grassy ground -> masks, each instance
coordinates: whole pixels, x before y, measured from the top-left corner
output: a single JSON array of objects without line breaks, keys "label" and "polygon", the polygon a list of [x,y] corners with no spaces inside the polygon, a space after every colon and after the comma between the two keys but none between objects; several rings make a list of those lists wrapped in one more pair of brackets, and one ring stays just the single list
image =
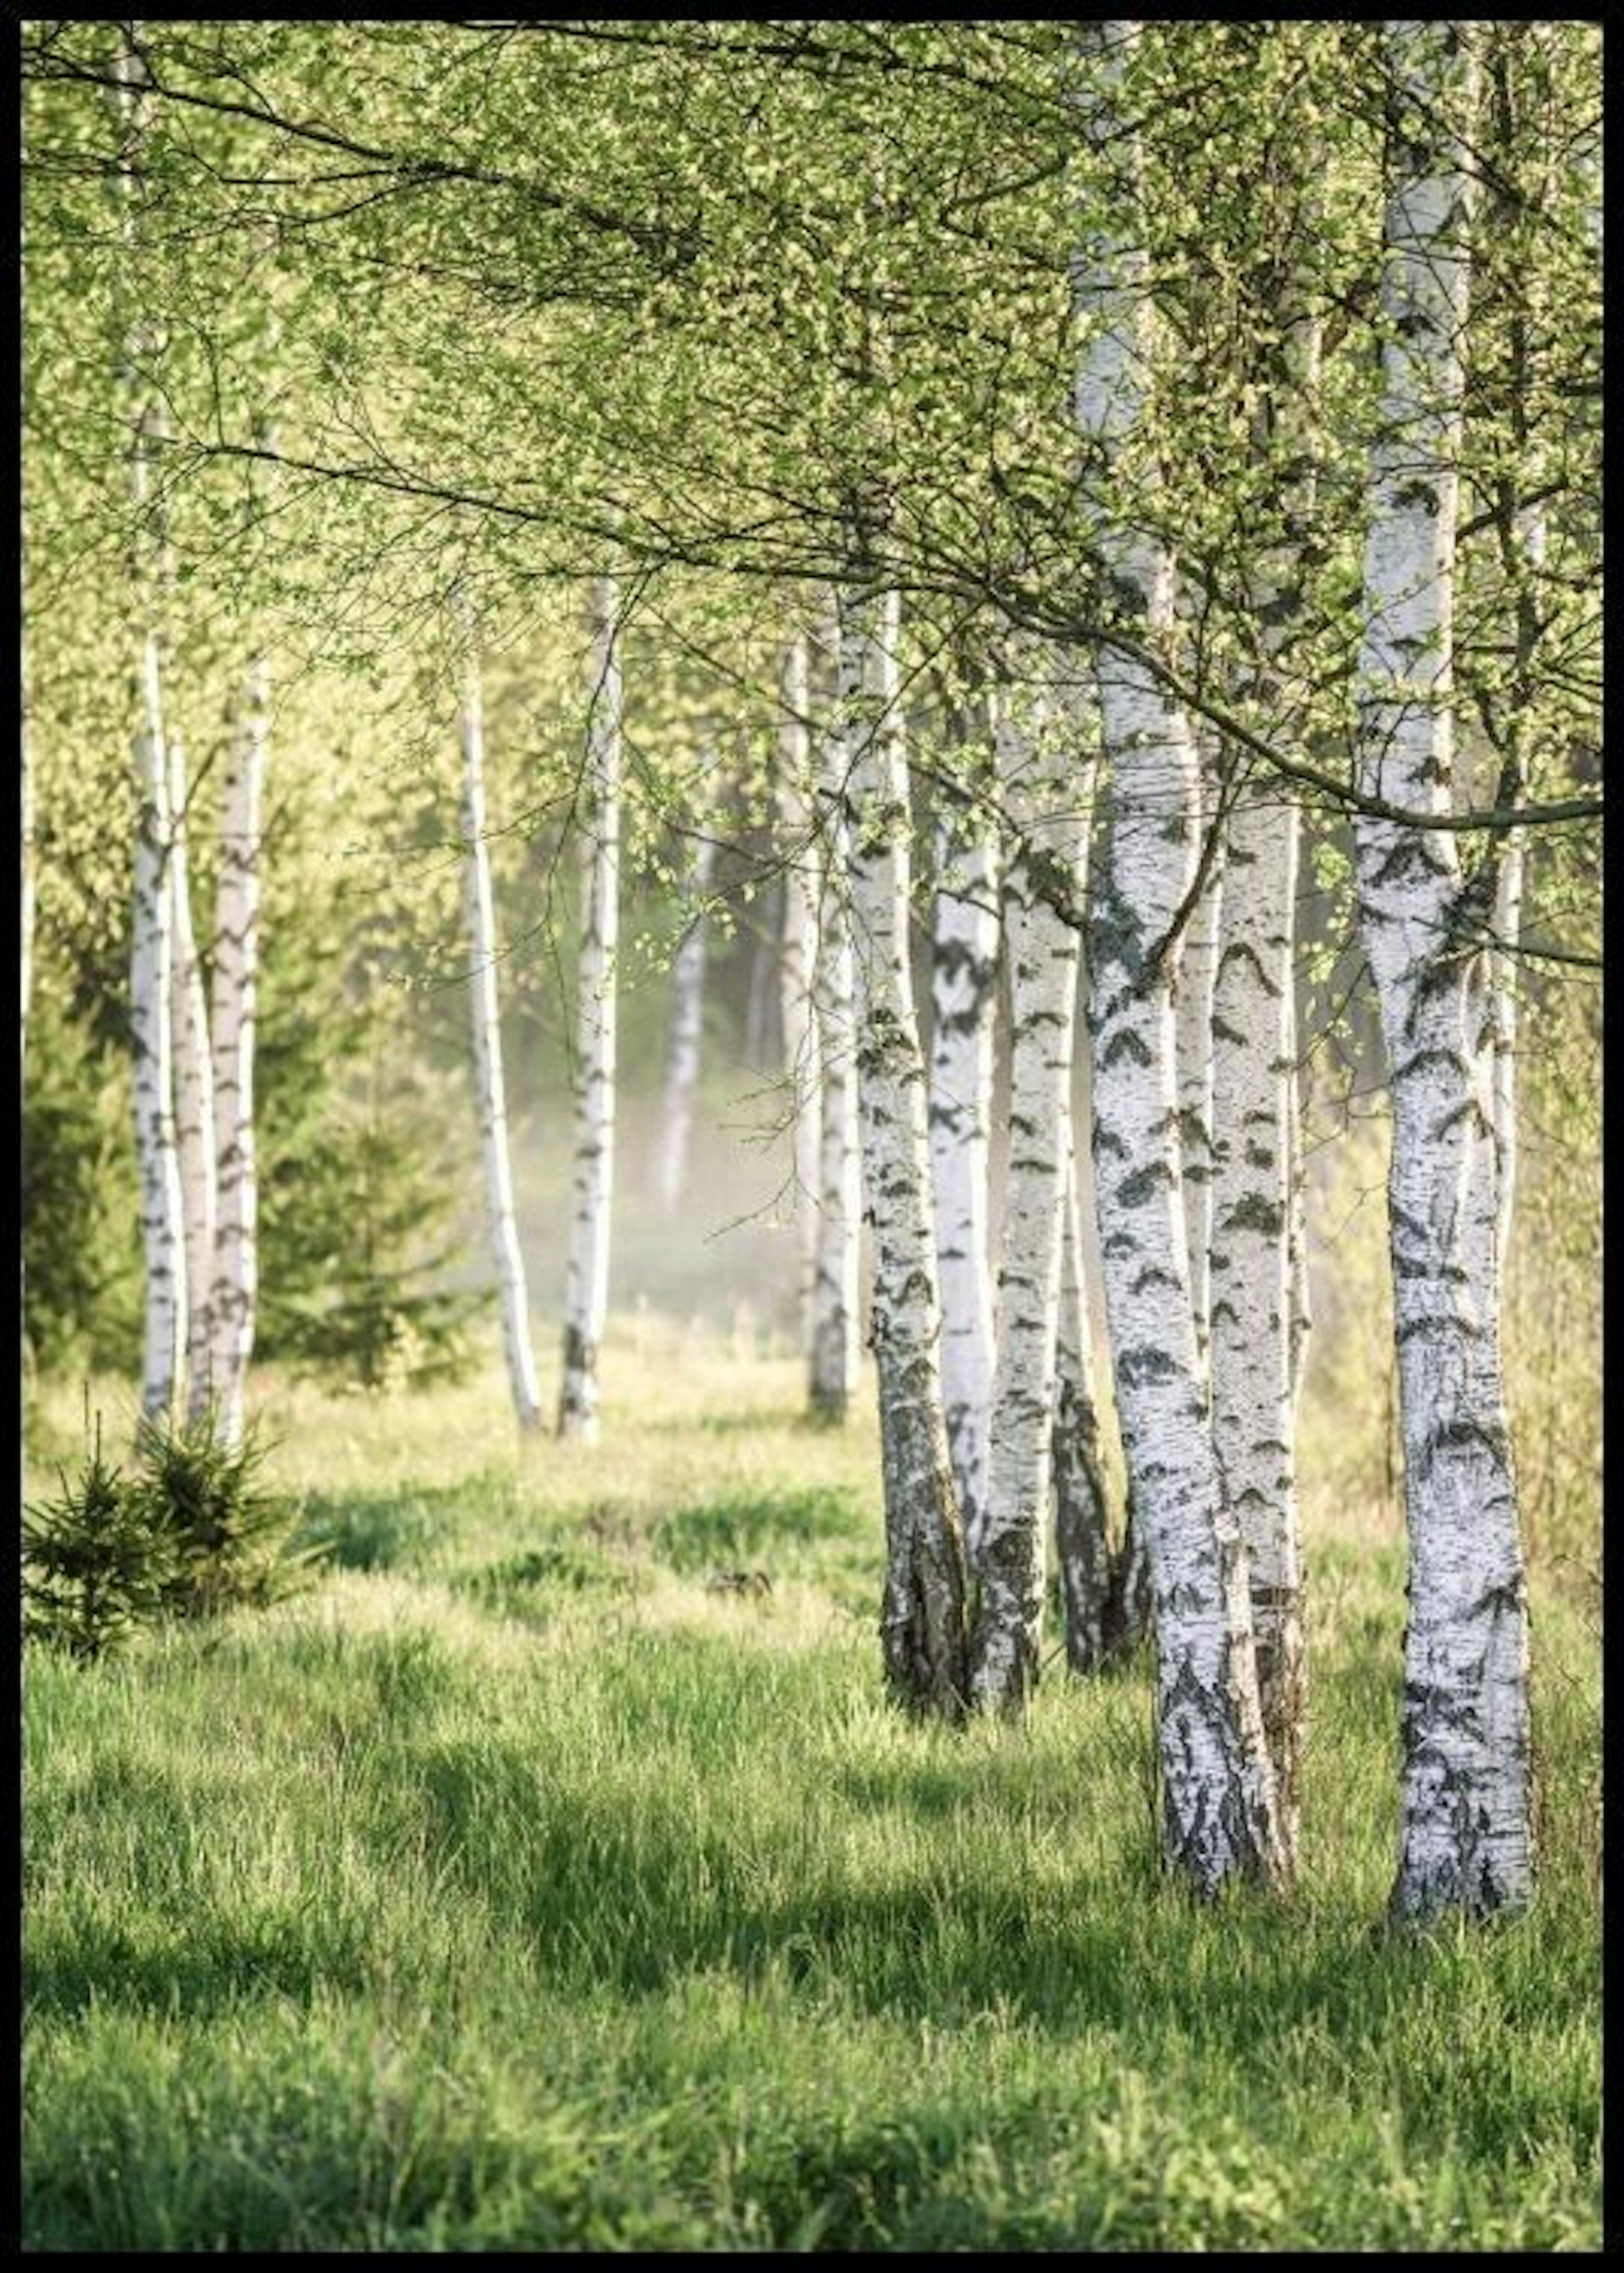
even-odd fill
[{"label": "grassy ground", "polygon": [[[1599,2246],[1598,1690],[1595,1639],[1584,1605],[1536,1587],[1534,1641],[1543,1872],[1536,1909],[1516,1926],[1422,1939],[1381,1930],[1394,1852],[1402,1551],[1390,1516],[1310,1511],[1312,1707],[1301,1892],[1283,1908],[1243,1898],[1201,1914],[1156,1878],[1145,1670],[1079,1685],[1051,1668],[1027,1729],[917,1729],[885,1708],[877,1678],[877,1465],[871,1419],[837,1437],[799,1426],[795,1365],[677,1351],[650,1331],[615,1352],[603,1445],[514,1447],[498,1379],[415,1401],[275,1397],[276,1466],[336,1552],[318,1587],[274,1611],[150,1639],[123,1661],[81,1670],[31,1651],[26,1688],[25,2239],[36,2248],[1545,2248]],[[35,1444],[77,1442],[77,1396],[46,1397]],[[769,1594],[713,1592],[713,1571],[764,1569]]]}]

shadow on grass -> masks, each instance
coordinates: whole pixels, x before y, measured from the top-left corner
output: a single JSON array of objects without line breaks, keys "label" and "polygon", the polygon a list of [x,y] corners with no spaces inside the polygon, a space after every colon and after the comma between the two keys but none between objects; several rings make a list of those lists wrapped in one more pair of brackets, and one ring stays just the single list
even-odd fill
[{"label": "shadow on grass", "polygon": [[368,1978],[360,1938],[339,1922],[316,1923],[306,1911],[228,1921],[210,1920],[165,1943],[145,1942],[97,1921],[85,1921],[74,1930],[71,1944],[51,1942],[26,1957],[23,1969],[24,1999],[31,2014],[73,2016],[96,2007],[116,2006],[186,2018],[206,2018],[232,2007],[278,1997],[307,2005],[316,1992],[359,1992]]},{"label": "shadow on grass", "polygon": [[467,1501],[468,1487],[440,1488],[424,1486],[379,1493],[353,1492],[308,1495],[294,1542],[295,1546],[326,1545],[329,1566],[364,1572],[420,1569],[430,1553],[452,1529],[451,1511],[456,1503]]},{"label": "shadow on grass", "polygon": [[[954,2027],[992,2010],[1051,2032],[1102,2029],[1138,2036],[1190,2032],[1250,2072],[1272,2073],[1288,2031],[1332,2035],[1341,2057],[1355,2063],[1392,2028],[1440,1955],[1412,1937],[1383,1935],[1348,1902],[1277,1906],[1243,1895],[1204,1911],[1156,1874],[1150,1824],[1105,1860],[1079,1858],[1074,1887],[1020,1869],[1028,1764],[978,1761],[841,1779],[857,1827],[898,1804],[944,1820],[960,1805],[980,1806],[979,1840],[968,1858],[949,1836],[903,1846],[904,1864],[887,1869],[872,1839],[786,1867],[774,1860],[772,1827],[709,1822],[683,1794],[551,1782],[525,1748],[491,1744],[441,1744],[419,1759],[420,1822],[428,1849],[559,1984],[630,1997],[659,1996],[684,1976],[721,1970],[752,1986],[772,1977],[863,2014]],[[999,1838],[998,1812],[1009,1814],[1007,1838]],[[1007,1784],[1009,1808],[989,1806]]]},{"label": "shadow on grass", "polygon": [[767,1559],[802,1545],[861,1535],[866,1528],[851,1495],[837,1489],[824,1488],[746,1490],[684,1507],[662,1517],[649,1530],[651,1551],[681,1575],[721,1564]]}]

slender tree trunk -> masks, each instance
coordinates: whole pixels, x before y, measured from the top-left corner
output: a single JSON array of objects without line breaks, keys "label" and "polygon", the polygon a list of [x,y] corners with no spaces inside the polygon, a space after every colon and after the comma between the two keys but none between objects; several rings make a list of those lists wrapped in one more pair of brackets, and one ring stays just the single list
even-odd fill
[{"label": "slender tree trunk", "polygon": [[752,949],[745,1010],[744,1054],[747,1064],[765,1069],[773,1061],[773,1024],[777,971],[777,924],[770,920],[757,925]]},{"label": "slender tree trunk", "polygon": [[660,1121],[657,1138],[656,1189],[664,1207],[674,1209],[685,1186],[694,1101],[700,1071],[707,924],[702,903],[710,885],[715,844],[702,832],[693,839],[683,902],[692,912],[672,964],[670,1025]]},{"label": "slender tree trunk", "polygon": [[[131,743],[138,805],[132,882],[131,998],[135,1135],[139,1181],[145,1282],[141,1399],[146,1414],[167,1414],[175,1403],[183,1361],[186,1311],[181,1185],[172,1101],[172,898],[168,884],[171,814],[162,710],[158,547],[149,529],[152,447],[163,435],[163,417],[144,367],[157,345],[149,329],[132,319],[121,345],[118,378],[129,438],[127,461],[133,521],[131,587],[135,606],[135,696],[138,716]],[[126,255],[133,266],[140,240],[136,205],[146,122],[146,70],[138,50],[138,25],[131,23],[116,62],[120,142],[118,172]]]},{"label": "slender tree trunk", "polygon": [[[1296,1394],[1306,1324],[1298,1100],[1295,954],[1300,816],[1289,784],[1256,771],[1236,783],[1227,822],[1217,972],[1212,1003],[1213,1165],[1210,1242],[1212,1425],[1226,1499],[1246,1542],[1260,1699],[1276,1774],[1280,1829],[1288,1868],[1296,1869],[1306,1694],[1306,1669],[1295,1465]],[[1253,443],[1261,462],[1281,469],[1280,528],[1256,531],[1248,598],[1262,654],[1243,688],[1257,713],[1290,726],[1291,649],[1303,614],[1306,543],[1315,510],[1320,326],[1293,269],[1259,304],[1262,340],[1253,366]],[[1318,191],[1311,187],[1301,209],[1309,226],[1321,220]]]},{"label": "slender tree trunk", "polygon": [[[1393,1120],[1389,1210],[1410,1563],[1399,1862],[1392,1902],[1402,1917],[1452,1908],[1481,1915],[1523,1905],[1532,1887],[1525,1580],[1501,1370],[1492,1076],[1493,1020],[1487,954],[1458,933],[1463,895],[1457,848],[1448,834],[1360,815],[1355,831],[1361,920],[1388,1059]],[[1371,452],[1358,752],[1360,787],[1418,811],[1447,812],[1452,774],[1452,601],[1468,265],[1464,243],[1476,72],[1460,25],[1412,22],[1387,27],[1387,53],[1396,89],[1384,270],[1381,431]]]},{"label": "slender tree trunk", "polygon": [[[988,1438],[993,1356],[993,1289],[989,1246],[988,1183],[999,930],[998,848],[993,830],[977,807],[973,788],[943,784],[937,793],[937,867],[932,971],[932,1022],[928,1116],[938,1236],[938,1259],[942,1310],[941,1373],[949,1448],[967,1553],[973,1566],[986,1504]],[[969,757],[961,734],[959,757]]]},{"label": "slender tree trunk", "polygon": [[909,1709],[956,1720],[968,1695],[963,1557],[942,1407],[935,1230],[926,1130],[925,1076],[914,1008],[908,948],[909,811],[898,705],[897,594],[852,589],[842,596],[841,707],[852,729],[850,889],[858,971],[857,1061],[865,1211],[874,1238],[872,1339],[877,1363],[887,1562],[881,1624],[884,1668],[891,1693]]},{"label": "slender tree trunk", "polygon": [[607,1310],[616,1081],[616,970],[618,924],[619,788],[622,689],[616,636],[617,580],[606,574],[595,585],[592,611],[592,700],[580,821],[582,930],[579,971],[577,1129],[559,1410],[559,1433],[594,1442],[598,1435],[598,1355]]},{"label": "slender tree trunk", "polygon": [[216,1429],[223,1442],[234,1444],[241,1437],[247,1369],[254,1342],[258,1285],[257,1201],[254,1081],[260,889],[261,803],[268,741],[269,664],[263,654],[251,661],[244,677],[241,712],[222,790],[211,1012],[216,1150],[216,1242],[213,1271],[214,1381],[218,1400]]},{"label": "slender tree trunk", "polygon": [[1261,1706],[1275,1767],[1281,1830],[1289,1861],[1295,1862],[1306,1676],[1295,1482],[1291,1223],[1291,1124],[1289,1093],[1296,1054],[1293,955],[1298,838],[1297,808],[1275,781],[1254,780],[1239,792],[1229,820],[1226,879],[1213,1019],[1214,1182],[1212,1187],[1211,1306],[1212,1426],[1225,1497],[1246,1542]]},{"label": "slender tree trunk", "polygon": [[780,749],[777,795],[783,892],[780,985],[786,1074],[791,1085],[796,1219],[800,1259],[797,1312],[803,1351],[810,1357],[813,1340],[819,1228],[819,1160],[821,1133],[820,1058],[814,995],[820,879],[812,827],[807,641],[799,632],[786,642],[782,661]]},{"label": "slender tree trunk", "polygon": [[1299,1407],[1313,1324],[1306,1212],[1306,1159],[1303,1134],[1302,1064],[1295,1061],[1288,1076],[1287,1093],[1291,1155],[1288,1224],[1291,1295],[1291,1312],[1289,1350],[1291,1404],[1294,1412]]},{"label": "slender tree trunk", "polygon": [[1074,1131],[1067,1099],[1064,1139],[1066,1167],[1062,1216],[1061,1269],[1052,1437],[1056,1551],[1067,1664],[1078,1675],[1095,1671],[1114,1647],[1112,1568],[1109,1531],[1109,1494],[1093,1372]]},{"label": "slender tree trunk", "polygon": [[213,1305],[216,1232],[216,1132],[212,1060],[204,983],[191,910],[186,820],[188,792],[186,768],[180,736],[173,734],[168,744],[171,822],[170,882],[173,934],[171,1015],[176,1130],[180,1177],[187,1292],[186,1361],[188,1419],[196,1422],[211,1411],[217,1392],[213,1375],[214,1333]]},{"label": "slender tree trunk", "polygon": [[[858,1113],[856,977],[850,909],[849,737],[840,719],[837,715],[820,739],[818,792],[821,821],[821,886],[813,985],[820,1075],[817,1229],[809,1369],[809,1400],[813,1416],[835,1424],[844,1421],[857,1384],[860,1352],[858,1310],[862,1201]],[[827,639],[838,669],[841,644],[839,611],[831,606]]]},{"label": "slender tree trunk", "polygon": [[[1201,807],[1201,769],[1187,723],[1146,667],[1105,641],[1097,659],[1103,737],[1113,778],[1089,911],[1096,1188],[1116,1392],[1136,1523],[1142,1525],[1154,1581],[1164,1850],[1170,1866],[1203,1894],[1238,1876],[1276,1879],[1283,1870],[1274,1781],[1259,1701],[1245,1546],[1223,1497],[1203,1396],[1192,1305],[1179,1140],[1173,1009],[1163,944],[1195,872]],[[1080,107],[1096,158],[1129,174],[1119,236],[1103,231],[1080,259],[1074,276],[1080,310],[1091,328],[1076,390],[1079,423],[1113,472],[1139,415],[1143,371],[1151,364],[1147,263],[1131,210],[1137,202],[1138,142],[1116,116],[1119,82],[1139,26],[1114,22],[1084,34],[1092,78]],[[1163,641],[1172,628],[1172,562],[1155,536],[1109,522],[1098,531],[1099,546],[1142,640]]]},{"label": "slender tree trunk", "polygon": [[470,657],[466,668],[459,715],[462,762],[461,826],[464,848],[463,890],[465,922],[470,963],[470,1002],[476,1106],[483,1164],[487,1219],[497,1281],[505,1356],[518,1426],[527,1433],[540,1427],[541,1409],[531,1340],[527,1282],[517,1228],[508,1146],[501,1038],[496,982],[496,941],[491,882],[487,849],[483,765],[483,679],[477,659]]},{"label": "slender tree trunk", "polygon": [[1179,938],[1174,990],[1177,1075],[1188,1265],[1199,1364],[1203,1383],[1210,1383],[1209,1255],[1212,1204],[1214,1096],[1213,1010],[1224,886],[1225,841],[1219,816],[1221,791],[1218,738],[1209,730],[1199,729],[1195,737],[1201,761],[1201,806],[1197,849],[1206,859],[1205,881]]},{"label": "slender tree trunk", "polygon": [[[984,1527],[969,1563],[976,1587],[970,1642],[972,1699],[981,1708],[1019,1714],[1037,1678],[1057,1389],[1057,1348],[1080,936],[1043,890],[1081,905],[1092,767],[1080,766],[1062,731],[1059,708],[1035,687],[1025,695],[1011,687],[1000,707],[998,733],[1000,784],[1012,835],[1005,899],[1011,1009],[1010,1131],[999,1282],[988,1497]],[[1017,704],[1029,709],[1031,729],[1018,723]]]}]

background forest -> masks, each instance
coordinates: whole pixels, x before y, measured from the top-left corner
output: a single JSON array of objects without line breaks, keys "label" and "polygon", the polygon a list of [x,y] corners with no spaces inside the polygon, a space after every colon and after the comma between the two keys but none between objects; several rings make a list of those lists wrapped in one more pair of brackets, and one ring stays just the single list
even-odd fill
[{"label": "background forest", "polygon": [[1590,24],[99,23],[23,25],[23,1269],[28,2247],[1594,2247],[1598,2241],[1600,1409],[1600,36]]}]

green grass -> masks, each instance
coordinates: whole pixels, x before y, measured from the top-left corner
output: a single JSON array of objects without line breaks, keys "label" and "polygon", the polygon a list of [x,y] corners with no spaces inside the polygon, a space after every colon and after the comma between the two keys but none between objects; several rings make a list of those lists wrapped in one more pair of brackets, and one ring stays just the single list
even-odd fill
[{"label": "green grass", "polygon": [[[336,1557],[318,1589],[274,1610],[153,1636],[123,1661],[82,1668],[31,1651],[26,1688],[25,2239],[34,2248],[1541,2248],[1599,2246],[1598,1656],[1583,1605],[1536,1587],[1534,1639],[1543,1870],[1535,1909],[1515,1926],[1419,1937],[1381,1930],[1394,1850],[1402,1553],[1389,1518],[1318,1519],[1309,1534],[1313,1679],[1301,1891],[1285,1906],[1245,1897],[1199,1912],[1156,1872],[1145,1669],[1079,1684],[1052,1666],[1024,1732],[980,1724],[955,1736],[906,1724],[881,1701],[876,1622],[879,1517],[872,1417],[837,1435],[798,1425],[794,1364],[732,1362],[718,1348],[679,1373],[664,1353],[618,1354],[602,1446],[513,1445],[496,1379],[417,1401],[273,1398],[273,1462]],[[767,1570],[763,1598],[708,1590],[715,1567]],[[73,1438],[76,1399],[40,1415],[39,1450]]]}]

